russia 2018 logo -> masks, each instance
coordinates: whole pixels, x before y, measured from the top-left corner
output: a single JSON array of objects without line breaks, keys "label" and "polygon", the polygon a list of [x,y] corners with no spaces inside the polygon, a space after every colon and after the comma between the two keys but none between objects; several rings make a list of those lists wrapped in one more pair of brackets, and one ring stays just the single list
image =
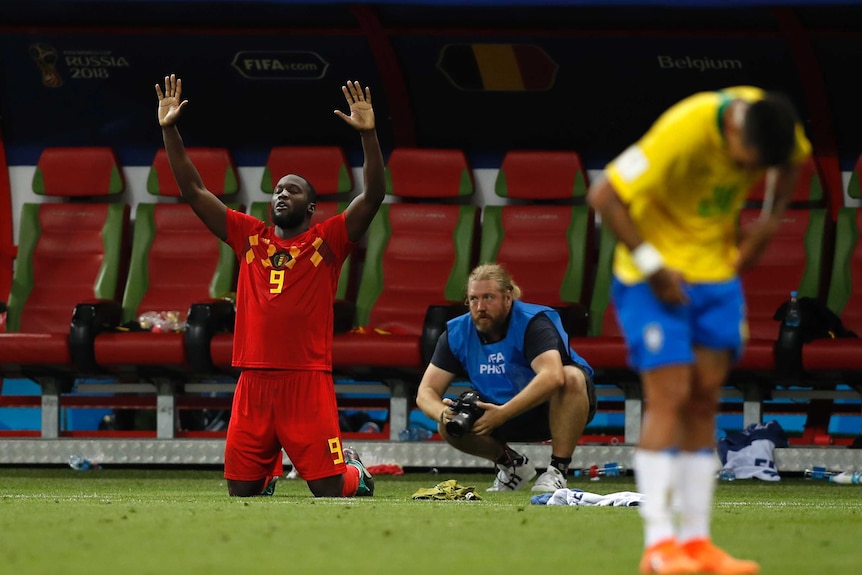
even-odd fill
[{"label": "russia 2018 logo", "polygon": [[58,88],[63,85],[63,81],[56,69],[58,57],[58,52],[53,46],[42,43],[34,43],[29,48],[29,53],[31,57],[36,63],[42,74],[42,84],[47,87],[54,88]]}]

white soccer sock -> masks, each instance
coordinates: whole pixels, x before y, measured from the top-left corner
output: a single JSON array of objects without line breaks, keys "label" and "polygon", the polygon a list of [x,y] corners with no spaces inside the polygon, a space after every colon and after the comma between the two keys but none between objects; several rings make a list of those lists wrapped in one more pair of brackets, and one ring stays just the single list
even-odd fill
[{"label": "white soccer sock", "polygon": [[647,549],[656,543],[674,537],[673,517],[670,506],[670,498],[673,477],[675,454],[670,451],[652,451],[637,449],[633,457],[636,485],[639,492],[644,495],[644,500],[637,509],[644,522],[644,545]]},{"label": "white soccer sock", "polygon": [[678,540],[682,543],[693,539],[710,538],[710,522],[718,467],[716,455],[712,449],[704,449],[694,452],[681,452],[677,458],[674,475],[677,483],[675,490],[678,494],[676,511],[679,521]]}]

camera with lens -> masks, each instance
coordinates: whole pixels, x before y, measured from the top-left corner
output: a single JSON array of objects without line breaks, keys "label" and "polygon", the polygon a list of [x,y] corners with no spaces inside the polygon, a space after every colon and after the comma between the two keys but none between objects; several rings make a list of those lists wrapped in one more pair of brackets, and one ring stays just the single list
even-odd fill
[{"label": "camera with lens", "polygon": [[475,404],[482,399],[476,391],[469,390],[464,392],[457,398],[454,401],[450,408],[455,414],[446,424],[446,432],[453,437],[461,437],[469,433],[475,423],[483,414],[484,410]]}]

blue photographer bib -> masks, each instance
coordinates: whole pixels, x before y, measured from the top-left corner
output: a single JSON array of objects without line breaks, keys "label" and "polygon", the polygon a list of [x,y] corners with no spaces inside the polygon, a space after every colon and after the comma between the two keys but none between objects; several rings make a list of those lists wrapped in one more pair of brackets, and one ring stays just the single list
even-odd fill
[{"label": "blue photographer bib", "polygon": [[[537,314],[544,313],[551,320],[564,342],[568,342],[568,336],[563,327],[558,313],[552,308],[514,300],[509,325],[505,338],[498,342],[487,344],[482,343],[469,313],[450,320],[447,324],[449,346],[453,354],[465,369],[473,386],[487,402],[503,405],[528,385],[536,375],[524,355],[524,338],[528,324]],[[569,348],[570,356],[576,364],[592,375],[592,370],[583,358]]]}]

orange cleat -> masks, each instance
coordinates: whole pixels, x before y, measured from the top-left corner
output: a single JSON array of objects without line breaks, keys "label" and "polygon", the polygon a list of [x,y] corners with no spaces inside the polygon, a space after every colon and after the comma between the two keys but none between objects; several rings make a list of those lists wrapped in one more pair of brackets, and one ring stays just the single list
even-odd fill
[{"label": "orange cleat", "polygon": [[678,543],[673,539],[667,539],[653,545],[645,550],[639,565],[639,571],[643,574],[652,574],[673,575],[698,573],[700,564],[690,558]]},{"label": "orange cleat", "polygon": [[685,543],[682,548],[688,556],[698,563],[698,572],[707,574],[728,575],[757,575],[760,571],[760,566],[756,561],[736,559],[707,539],[695,539]]}]

